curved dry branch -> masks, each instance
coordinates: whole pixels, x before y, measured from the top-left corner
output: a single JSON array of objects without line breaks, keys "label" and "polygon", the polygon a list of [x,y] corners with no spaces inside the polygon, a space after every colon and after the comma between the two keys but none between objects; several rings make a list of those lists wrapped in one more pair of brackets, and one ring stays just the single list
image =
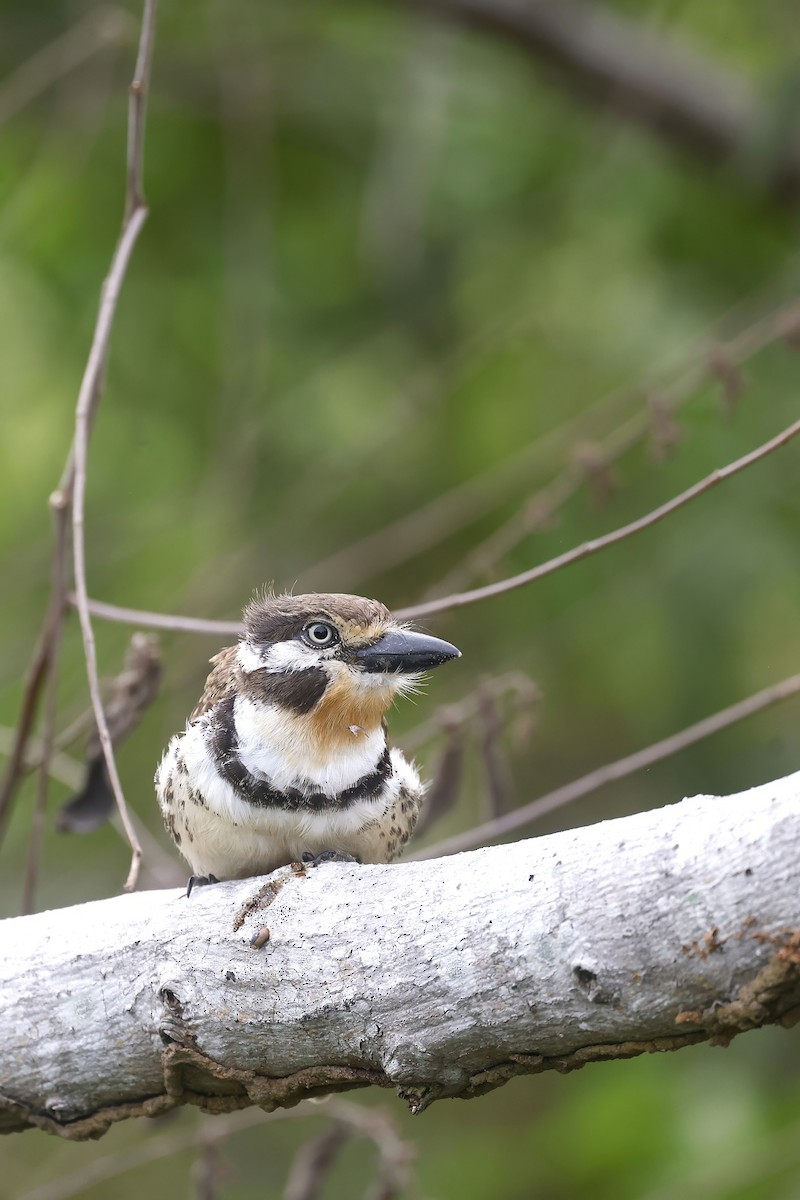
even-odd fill
[{"label": "curved dry branch", "polygon": [[101,697],[85,570],[84,514],[88,448],[92,427],[103,392],[106,364],[117,303],[131,254],[147,215],[142,190],[145,120],[150,76],[157,0],[145,0],[137,59],[129,94],[125,213],[121,233],[103,286],[90,350],[79,391],[75,417],[75,431],[58,488],[49,498],[55,527],[51,594],[47,612],[26,681],[18,725],[4,778],[0,782],[0,845],[6,831],[16,790],[23,772],[27,745],[32,733],[43,687],[49,692],[44,725],[44,763],[41,769],[33,838],[26,883],[25,908],[31,903],[41,829],[47,798],[47,766],[54,735],[59,648],[66,612],[69,566],[67,558],[68,520],[71,511],[76,606],[79,614],[84,643],[88,681],[97,726],[121,820],[131,846],[132,858],[127,884],[134,887],[142,853],[128,813],[117,770]]},{"label": "curved dry branch", "polygon": [[[414,619],[483,601],[530,584],[619,543],[648,529],[718,485],[760,461],[785,445],[800,433],[800,421],[796,421],[768,441],[736,460],[716,470],[684,491],[638,519],[571,549],[547,561],[518,574],[479,588],[457,593],[395,610],[395,615],[402,620]],[[238,635],[242,631],[240,622],[214,621],[126,608],[86,597],[85,606],[88,611],[104,619],[148,627],[221,635]],[[68,595],[68,601],[78,607],[78,596]]]},{"label": "curved dry branch", "polygon": [[127,182],[123,228],[104,284],[91,346],[78,397],[72,451],[74,458],[72,497],[73,556],[76,603],[83,639],[89,689],[99,737],[119,815],[131,848],[132,859],[125,887],[131,890],[136,886],[142,856],[141,847],[128,811],[119,775],[101,694],[94,635],[88,601],[84,520],[89,440],[93,420],[101,396],[112,330],[120,293],[132,252],[148,214],[143,195],[142,173],[143,169],[145,123],[151,66],[157,0],[145,0],[137,61],[129,91]]},{"label": "curved dry branch", "polygon": [[572,0],[400,0],[407,7],[420,9],[516,46],[553,70],[555,77],[597,109],[612,112],[652,132],[710,167],[725,166],[759,185],[773,198],[785,201],[794,198],[800,188],[800,141],[790,135],[758,172],[753,152],[770,126],[771,112],[742,78],[696,50],[617,13],[605,5]]},{"label": "curved dry branch", "polygon": [[285,869],[265,885],[251,880],[218,885],[186,896],[174,891],[131,895],[0,923],[0,1002],[4,1016],[0,1038],[0,1130],[36,1127],[71,1138],[95,1137],[126,1116],[155,1114],[187,1102],[218,1113],[256,1104],[270,1110],[315,1094],[375,1084],[395,1088],[417,1113],[438,1097],[475,1097],[521,1073],[574,1069],[588,1062],[676,1048],[707,1039],[723,1045],[736,1033],[771,1022],[792,1023],[800,1017],[800,890],[796,884],[800,833],[800,773],[731,798],[698,797],[664,809],[444,860],[388,866],[327,865],[307,873]]},{"label": "curved dry branch", "polygon": [[780,433],[752,451],[722,468],[714,470],[706,477],[652,511],[624,526],[582,544],[528,570],[485,586],[454,594],[396,610],[396,615],[403,620],[414,619],[489,599],[524,586],[619,543],[651,527],[721,483],[760,461],[785,445],[800,433],[800,421],[796,421]]}]

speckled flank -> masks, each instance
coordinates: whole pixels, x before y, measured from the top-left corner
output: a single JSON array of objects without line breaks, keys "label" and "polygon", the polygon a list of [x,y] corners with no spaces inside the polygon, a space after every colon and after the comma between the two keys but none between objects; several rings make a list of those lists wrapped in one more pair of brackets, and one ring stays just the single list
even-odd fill
[{"label": "speckled flank", "polygon": [[385,838],[386,850],[386,861],[391,862],[402,853],[412,834],[419,816],[421,795],[405,787],[401,787],[396,799],[382,823],[381,836]]}]

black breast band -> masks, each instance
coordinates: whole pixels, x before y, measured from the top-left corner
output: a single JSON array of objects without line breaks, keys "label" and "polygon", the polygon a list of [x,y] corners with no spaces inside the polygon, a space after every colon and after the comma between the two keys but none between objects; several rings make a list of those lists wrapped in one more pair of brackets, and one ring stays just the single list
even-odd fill
[{"label": "black breast band", "polygon": [[256,778],[245,766],[240,757],[234,718],[234,697],[230,696],[219,702],[209,714],[206,742],[220,774],[243,799],[258,807],[283,809],[290,812],[343,810],[359,800],[375,797],[392,773],[392,768],[389,749],[386,745],[375,769],[335,796],[330,796],[320,791],[306,792],[299,789],[278,790],[268,780]]}]

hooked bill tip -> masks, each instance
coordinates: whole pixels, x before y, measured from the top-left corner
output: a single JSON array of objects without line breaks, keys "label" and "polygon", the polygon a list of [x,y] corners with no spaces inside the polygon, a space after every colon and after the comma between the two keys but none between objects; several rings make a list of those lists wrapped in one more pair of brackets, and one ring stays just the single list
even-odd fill
[{"label": "hooked bill tip", "polygon": [[453,659],[461,657],[461,652],[453,645],[439,638],[409,630],[398,630],[387,633],[372,645],[357,651],[356,656],[363,670],[370,672],[401,673],[423,672]]}]

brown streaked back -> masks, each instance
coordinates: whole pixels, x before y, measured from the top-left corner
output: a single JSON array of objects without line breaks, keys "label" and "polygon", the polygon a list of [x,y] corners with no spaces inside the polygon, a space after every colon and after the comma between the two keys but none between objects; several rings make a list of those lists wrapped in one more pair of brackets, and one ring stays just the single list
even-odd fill
[{"label": "brown streaked back", "polygon": [[188,719],[192,721],[209,711],[217,702],[234,694],[237,669],[237,657],[238,646],[231,646],[223,649],[210,659],[213,668],[207,678],[202,696]]}]

